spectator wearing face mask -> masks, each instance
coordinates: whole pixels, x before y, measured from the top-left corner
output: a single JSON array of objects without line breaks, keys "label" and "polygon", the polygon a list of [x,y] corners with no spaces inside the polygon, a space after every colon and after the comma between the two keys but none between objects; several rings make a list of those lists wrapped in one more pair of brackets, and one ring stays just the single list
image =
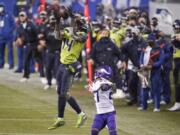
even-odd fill
[{"label": "spectator wearing face mask", "polygon": [[151,31],[156,34],[157,34],[158,30],[159,32],[158,25],[158,19],[155,17],[154,16],[151,20]]},{"label": "spectator wearing face mask", "polygon": [[101,31],[100,36],[101,37],[99,41],[95,43],[95,44],[92,49],[90,57],[90,61],[94,64],[95,69],[96,69],[101,66],[106,65],[110,66],[113,70],[113,80],[116,84],[117,90],[115,91],[117,92],[112,95],[113,98],[124,98],[125,96],[125,95],[121,89],[122,86],[121,81],[120,74],[119,76],[117,65],[116,67],[117,61],[118,60],[123,60],[122,54],[117,46],[112,42],[110,38],[110,34],[109,30],[105,29]]},{"label": "spectator wearing face mask", "polygon": [[30,68],[29,68],[31,60],[34,56],[34,52],[36,48],[38,40],[37,37],[37,29],[35,25],[30,21],[28,19],[27,13],[23,11],[22,10],[19,14],[20,24],[18,28],[17,29],[16,45],[18,46],[22,46],[23,47],[24,57],[23,55],[24,61],[24,69],[23,78],[19,81],[24,82],[25,82],[29,79],[30,75]]},{"label": "spectator wearing face mask", "polygon": [[152,96],[151,94],[154,104],[154,108],[153,112],[159,112],[160,110],[160,104],[161,94],[160,96],[161,88],[162,88],[161,85],[162,85],[161,80],[162,80],[161,73],[161,68],[163,64],[164,57],[164,53],[163,51],[157,43],[155,42],[156,38],[152,32],[149,36],[148,43],[151,48],[152,48],[150,52],[150,59],[148,64],[148,68],[151,69],[150,77],[151,83]]},{"label": "spectator wearing face mask", "polygon": [[[128,27],[126,31],[125,41],[121,49],[123,54],[125,55],[125,60],[127,64],[127,75],[128,91],[130,95],[130,96],[129,100],[128,105],[132,105],[137,103],[138,91],[138,81],[137,70],[138,70],[140,66],[139,61],[140,54],[138,49],[141,43],[139,39],[139,31],[138,29],[133,27]],[[135,80],[137,81],[134,81]]]},{"label": "spectator wearing face mask", "polygon": [[125,33],[125,29],[126,28],[122,27],[122,23],[120,19],[116,18],[114,19],[113,20],[113,21],[111,25],[113,25],[110,27],[112,27],[110,31],[110,37],[111,39],[117,46],[119,49],[122,45],[122,42],[124,38]]}]

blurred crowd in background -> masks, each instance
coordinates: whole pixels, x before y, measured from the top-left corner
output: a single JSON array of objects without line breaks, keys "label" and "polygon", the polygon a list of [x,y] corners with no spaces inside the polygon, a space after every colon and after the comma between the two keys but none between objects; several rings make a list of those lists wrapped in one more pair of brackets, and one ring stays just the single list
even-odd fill
[{"label": "blurred crowd in background", "polygon": [[[154,103],[154,112],[160,112],[160,105],[168,104],[172,102],[171,95],[171,86],[173,82],[175,90],[175,103],[173,107],[168,110],[173,111],[180,110],[180,84],[179,80],[180,60],[180,19],[178,18],[174,19],[172,26],[173,30],[174,30],[172,35],[168,35],[159,29],[159,24],[157,16],[150,18],[148,12],[148,6],[143,6],[142,8],[130,6],[127,8],[114,8],[112,1],[103,1],[96,4],[93,11],[94,13],[90,18],[90,22],[86,21],[89,20],[83,14],[82,8],[78,5],[74,4],[70,1],[58,0],[47,1],[44,8],[40,3],[41,2],[26,0],[19,0],[14,1],[13,12],[9,12],[7,3],[0,2],[0,68],[3,69],[5,65],[5,48],[7,48],[8,56],[8,68],[16,73],[21,73],[23,74],[21,82],[28,82],[31,73],[39,72],[41,81],[44,85],[45,90],[50,89],[52,85],[56,85],[56,76],[57,68],[60,63],[60,56],[62,44],[61,38],[58,40],[56,30],[63,31],[68,27],[68,32],[72,34],[76,38],[76,31],[81,30],[90,33],[91,43],[91,53],[87,55],[85,46],[78,60],[79,60],[86,72],[83,73],[87,74],[87,70],[86,61],[90,61],[95,69],[103,65],[108,65],[113,69],[114,75],[114,82],[116,85],[116,91],[113,95],[114,98],[128,98],[127,105],[131,105],[138,104],[138,110],[146,110],[148,107],[148,103]],[[77,73],[74,79],[81,81],[82,79],[82,70]],[[170,74],[173,70],[173,81],[170,81]],[[17,58],[17,63],[14,63],[15,55]],[[118,7],[118,2],[114,3]],[[31,7],[35,4],[36,8]],[[111,47],[115,45],[117,47]],[[13,54],[15,48],[15,54]]]}]

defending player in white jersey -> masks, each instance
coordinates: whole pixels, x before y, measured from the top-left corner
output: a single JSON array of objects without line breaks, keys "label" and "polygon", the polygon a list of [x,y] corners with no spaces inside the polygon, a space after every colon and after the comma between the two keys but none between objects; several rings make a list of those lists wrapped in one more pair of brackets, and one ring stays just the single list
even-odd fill
[{"label": "defending player in white jersey", "polygon": [[98,68],[95,73],[95,79],[91,86],[90,85],[90,90],[94,95],[95,105],[96,103],[97,114],[95,115],[93,125],[92,123],[91,135],[98,135],[100,131],[101,130],[106,126],[108,127],[109,131],[109,135],[117,135],[116,126],[116,120],[115,116],[116,114],[115,109],[113,103],[113,101],[111,97],[113,89],[113,83],[111,82],[112,76],[112,69],[108,66],[102,66]]}]

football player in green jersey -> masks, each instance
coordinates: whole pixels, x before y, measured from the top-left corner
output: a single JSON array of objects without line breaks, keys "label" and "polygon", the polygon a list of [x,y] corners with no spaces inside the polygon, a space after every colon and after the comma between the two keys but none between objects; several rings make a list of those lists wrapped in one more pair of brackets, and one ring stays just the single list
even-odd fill
[{"label": "football player in green jersey", "polygon": [[76,126],[78,128],[82,126],[86,120],[87,118],[86,114],[82,111],[80,107],[76,101],[74,97],[69,94],[69,90],[72,83],[72,80],[75,75],[78,74],[82,67],[80,63],[78,61],[79,56],[84,46],[87,36],[87,27],[85,19],[81,16],[74,16],[74,18],[72,19],[74,23],[70,26],[64,28],[64,30],[60,32],[60,37],[62,41],[60,57],[60,60],[61,64],[57,72],[57,83],[58,103],[58,117],[53,125],[48,128],[49,130],[58,128],[59,127],[64,125],[65,124],[64,117],[64,113],[66,104],[66,100],[70,106],[75,110],[78,115],[78,118]]},{"label": "football player in green jersey", "polygon": [[122,27],[121,26],[122,23],[120,19],[116,18],[112,21],[112,29],[110,31],[110,37],[111,39],[114,43],[114,45],[115,43],[117,47],[120,48],[122,44],[123,38],[124,40],[125,33],[125,29],[126,28]]}]

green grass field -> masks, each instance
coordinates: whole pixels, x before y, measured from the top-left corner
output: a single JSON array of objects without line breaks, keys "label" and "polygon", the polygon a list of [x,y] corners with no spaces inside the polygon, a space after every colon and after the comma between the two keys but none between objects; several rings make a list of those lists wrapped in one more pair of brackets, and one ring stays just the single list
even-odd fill
[{"label": "green grass field", "polygon": [[[77,98],[81,106],[88,116],[88,119],[85,125],[81,128],[77,129],[75,127],[77,116],[73,111],[67,104],[65,115],[66,125],[55,130],[50,131],[46,128],[53,123],[53,120],[56,116],[56,105],[57,97],[56,92],[54,89],[47,91],[43,91],[43,86],[38,79],[37,75],[33,75],[32,79],[26,83],[20,83],[19,79],[21,75],[18,75],[6,70],[0,70],[0,135],[90,135],[90,131],[93,118],[96,112],[92,95],[85,90],[84,91],[83,83],[77,83],[72,87],[71,94]],[[121,100],[114,102],[117,110],[117,126],[119,135],[180,135],[180,112],[170,112],[166,111],[167,106],[161,106],[161,113],[153,113],[151,105],[147,111],[141,112],[137,111],[137,106],[130,107],[126,106],[125,101]],[[107,129],[104,129],[100,135],[108,135]]]}]

